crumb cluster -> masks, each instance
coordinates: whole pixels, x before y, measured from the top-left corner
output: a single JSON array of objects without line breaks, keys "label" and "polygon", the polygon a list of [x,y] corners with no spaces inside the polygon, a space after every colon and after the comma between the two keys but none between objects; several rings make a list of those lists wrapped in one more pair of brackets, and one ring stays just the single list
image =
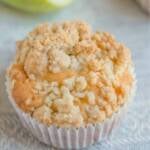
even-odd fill
[{"label": "crumb cluster", "polygon": [[59,126],[74,126],[78,127],[83,126],[89,123],[99,123],[103,121],[108,117],[109,117],[121,107],[130,95],[134,82],[133,67],[129,49],[120,43],[117,42],[113,36],[108,33],[102,32],[92,32],[91,28],[85,23],[81,21],[70,21],[51,25],[47,24],[43,24],[35,28],[24,40],[17,42],[17,51],[15,61],[9,69],[9,76],[11,80],[11,87],[12,95],[19,107],[41,122],[42,122],[48,125],[55,124]]}]

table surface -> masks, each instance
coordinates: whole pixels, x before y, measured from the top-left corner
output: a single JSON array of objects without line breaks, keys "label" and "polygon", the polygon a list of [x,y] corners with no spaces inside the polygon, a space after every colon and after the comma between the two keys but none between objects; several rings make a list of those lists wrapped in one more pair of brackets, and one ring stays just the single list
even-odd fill
[{"label": "table surface", "polygon": [[137,87],[138,85],[136,96],[121,126],[112,138],[108,141],[92,146],[87,149],[94,150],[103,149],[105,150],[128,149],[132,150],[137,149],[149,150],[150,148],[150,94],[149,96],[150,88],[150,18],[139,7],[134,0],[92,0],[84,0],[80,1],[74,1],[74,3],[65,9],[56,13],[52,13],[41,15],[30,14],[11,9],[5,6],[0,4],[0,150],[38,150],[42,149],[45,150],[52,149],[43,144],[39,142],[29,133],[23,128],[21,124],[8,101],[7,95],[5,91],[5,70],[12,58],[14,54],[15,50],[15,44],[16,40],[23,38],[26,34],[29,31],[35,26],[40,23],[45,22],[51,22],[74,19],[81,19],[85,20],[90,23],[95,30],[109,31],[115,35],[118,40],[126,44],[132,51],[134,61],[136,69],[137,80],[138,80]]}]

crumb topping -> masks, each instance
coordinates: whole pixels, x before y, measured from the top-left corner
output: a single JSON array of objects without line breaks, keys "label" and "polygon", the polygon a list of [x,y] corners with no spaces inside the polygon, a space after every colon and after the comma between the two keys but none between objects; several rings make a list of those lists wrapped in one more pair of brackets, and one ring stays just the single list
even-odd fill
[{"label": "crumb topping", "polygon": [[12,95],[19,107],[39,121],[48,125],[55,124],[59,126],[74,126],[78,127],[83,126],[89,123],[98,123],[103,121],[117,111],[119,107],[125,103],[130,95],[134,82],[133,69],[130,50],[120,43],[116,41],[114,37],[108,33],[104,32],[92,32],[91,28],[84,22],[80,21],[69,21],[61,23],[49,25],[50,24],[43,24],[38,26],[31,32],[28,35],[24,40],[17,42],[17,49],[15,61],[10,68],[8,74],[11,80],[11,85]]}]

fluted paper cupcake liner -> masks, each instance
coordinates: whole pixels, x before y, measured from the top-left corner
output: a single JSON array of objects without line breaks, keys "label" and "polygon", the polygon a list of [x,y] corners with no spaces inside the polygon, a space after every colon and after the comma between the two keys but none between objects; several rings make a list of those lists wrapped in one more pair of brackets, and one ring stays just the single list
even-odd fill
[{"label": "fluted paper cupcake liner", "polygon": [[11,95],[10,88],[9,79],[7,79],[6,84],[8,94],[9,98],[10,101],[21,121],[24,127],[28,130],[38,139],[42,142],[53,147],[61,149],[80,149],[104,140],[110,137],[112,133],[117,127],[124,116],[123,116],[127,110],[127,106],[128,102],[121,107],[118,112],[114,113],[111,117],[106,119],[104,122],[97,124],[89,124],[85,127],[75,128],[74,127],[66,128],[57,127],[54,125],[47,126],[39,122],[33,118],[28,114],[22,111],[17,105]]}]

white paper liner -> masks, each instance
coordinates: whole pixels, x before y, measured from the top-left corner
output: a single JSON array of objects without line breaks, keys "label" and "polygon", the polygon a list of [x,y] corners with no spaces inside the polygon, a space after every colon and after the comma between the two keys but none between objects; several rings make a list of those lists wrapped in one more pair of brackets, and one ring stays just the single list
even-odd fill
[{"label": "white paper liner", "polygon": [[122,106],[122,107],[118,112],[114,113],[111,117],[106,119],[104,122],[97,124],[89,124],[85,127],[75,128],[61,128],[57,127],[54,125],[49,126],[49,127],[39,122],[33,118],[28,114],[22,111],[17,105],[11,95],[10,88],[9,79],[7,79],[6,84],[7,91],[8,93],[9,99],[20,119],[24,127],[28,130],[37,138],[42,142],[53,147],[61,149],[79,149],[87,147],[98,142],[100,142],[110,137],[111,135],[120,123],[124,115],[127,110],[127,108],[128,102]]}]

